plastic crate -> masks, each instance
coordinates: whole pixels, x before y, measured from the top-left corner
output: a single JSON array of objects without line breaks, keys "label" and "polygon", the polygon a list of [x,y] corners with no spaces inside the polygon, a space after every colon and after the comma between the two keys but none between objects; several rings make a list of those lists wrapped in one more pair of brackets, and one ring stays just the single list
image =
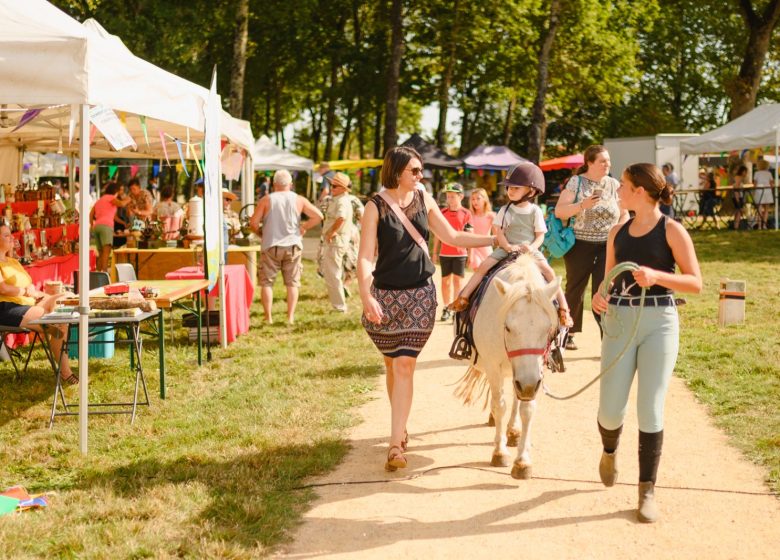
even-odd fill
[{"label": "plastic crate", "polygon": [[[89,358],[113,358],[115,349],[114,340],[115,333],[114,330],[104,326],[90,328],[89,333],[88,354]],[[75,324],[70,327],[70,333],[68,349],[68,355],[70,359],[78,359],[78,328]]]}]

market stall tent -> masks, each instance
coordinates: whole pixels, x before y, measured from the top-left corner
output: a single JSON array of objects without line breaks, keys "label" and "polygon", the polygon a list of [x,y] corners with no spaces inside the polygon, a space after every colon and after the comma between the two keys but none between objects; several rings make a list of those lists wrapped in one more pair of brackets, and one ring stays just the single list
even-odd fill
[{"label": "market stall tent", "polygon": [[520,156],[505,146],[498,146],[480,145],[462,158],[466,168],[497,171],[506,170],[522,162],[527,162],[528,160]]},{"label": "market stall tent", "polygon": [[259,171],[286,169],[311,173],[315,163],[309,159],[285,150],[277,145],[266,135],[262,135],[254,144],[252,152],[254,170]]},{"label": "market stall tent", "polygon": [[463,160],[452,157],[434,145],[425,141],[419,134],[414,133],[404,142],[400,145],[414,148],[422,157],[424,167],[436,169],[456,169],[464,166]]},{"label": "market stall tent", "polygon": [[[34,123],[43,123],[56,132],[57,146],[72,145],[71,150],[78,151],[81,169],[88,169],[90,164],[90,107],[98,106],[143,116],[150,141],[154,135],[191,130],[203,135],[206,125],[204,113],[209,95],[208,91],[136,57],[117,40],[96,31],[97,27],[82,25],[44,0],[0,0],[0,19],[3,23],[0,44],[0,143],[19,146],[33,143],[33,135],[26,136]],[[85,454],[87,450],[88,359],[79,361],[79,396],[80,449]],[[79,356],[88,356],[88,274],[80,274]],[[87,243],[80,243],[79,270],[89,270]],[[80,220],[79,239],[89,239],[88,221]],[[81,197],[80,215],[87,216],[87,197]],[[82,188],[89,191],[89,174],[83,174]],[[33,116],[30,122],[21,126],[23,115]],[[135,142],[141,146],[140,134]],[[68,140],[73,129],[73,141]]]},{"label": "market stall tent", "polygon": [[[777,160],[780,141],[780,104],[776,103],[762,104],[751,111],[720,127],[693,138],[685,140],[680,143],[680,151],[685,154],[696,154],[719,153],[754,148],[774,147],[775,160]],[[775,221],[775,229],[778,229],[778,169],[775,165],[775,184],[774,193],[775,207],[774,211]]]},{"label": "market stall tent", "polygon": [[539,167],[544,171],[550,171],[564,169],[574,169],[584,164],[584,158],[582,154],[574,154],[546,160],[539,163]]}]

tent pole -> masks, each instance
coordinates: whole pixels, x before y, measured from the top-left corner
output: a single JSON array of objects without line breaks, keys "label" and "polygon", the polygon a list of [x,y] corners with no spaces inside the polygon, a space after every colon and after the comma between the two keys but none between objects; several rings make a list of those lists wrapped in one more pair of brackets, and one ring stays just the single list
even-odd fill
[{"label": "tent pole", "polygon": [[774,194],[774,200],[775,204],[774,211],[774,220],[775,230],[778,231],[778,146],[780,143],[780,127],[776,128],[775,151],[775,161]]},{"label": "tent pole", "polygon": [[[80,451],[86,456],[88,448],[88,335],[89,299],[89,226],[87,201],[89,197],[82,195],[79,202],[79,214],[81,218],[79,222],[79,310],[78,327],[79,337],[78,342],[79,372],[79,433]],[[80,167],[82,171],[81,184],[82,193],[89,193],[90,173],[89,175],[90,155],[89,136],[90,138],[89,108],[88,104],[81,104],[80,111]]]}]

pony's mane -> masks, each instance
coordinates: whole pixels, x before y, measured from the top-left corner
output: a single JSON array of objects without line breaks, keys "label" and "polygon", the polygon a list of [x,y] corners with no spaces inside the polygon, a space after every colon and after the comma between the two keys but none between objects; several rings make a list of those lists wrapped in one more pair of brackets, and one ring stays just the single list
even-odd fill
[{"label": "pony's mane", "polygon": [[530,295],[531,299],[541,307],[548,315],[554,326],[558,321],[555,309],[551,301],[544,296],[541,290],[545,283],[540,271],[532,256],[528,255],[523,255],[498,275],[509,287],[498,313],[500,322],[504,322],[511,307],[522,298]]}]

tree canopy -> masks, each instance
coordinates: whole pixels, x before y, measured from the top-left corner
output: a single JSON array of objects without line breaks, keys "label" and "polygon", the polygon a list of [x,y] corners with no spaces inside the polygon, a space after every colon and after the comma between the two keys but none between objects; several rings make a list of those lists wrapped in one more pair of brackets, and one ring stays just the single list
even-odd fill
[{"label": "tree canopy", "polygon": [[[482,143],[506,144],[522,155],[529,149],[529,130],[538,141],[540,125],[545,158],[577,150],[606,137],[704,131],[742,113],[761,101],[780,99],[780,57],[775,29],[780,13],[780,0],[499,0],[484,3],[465,0],[295,0],[53,0],[55,4],[81,21],[92,16],[140,57],[207,87],[214,64],[219,67],[220,93],[235,115],[250,120],[256,134],[264,133],[314,159],[379,156],[393,138],[419,131],[422,107],[438,105],[440,123],[432,141],[457,156]],[[246,41],[239,32],[248,4],[249,15]],[[283,137],[288,124],[298,123],[295,139]],[[556,31],[549,34],[553,1]]]}]

